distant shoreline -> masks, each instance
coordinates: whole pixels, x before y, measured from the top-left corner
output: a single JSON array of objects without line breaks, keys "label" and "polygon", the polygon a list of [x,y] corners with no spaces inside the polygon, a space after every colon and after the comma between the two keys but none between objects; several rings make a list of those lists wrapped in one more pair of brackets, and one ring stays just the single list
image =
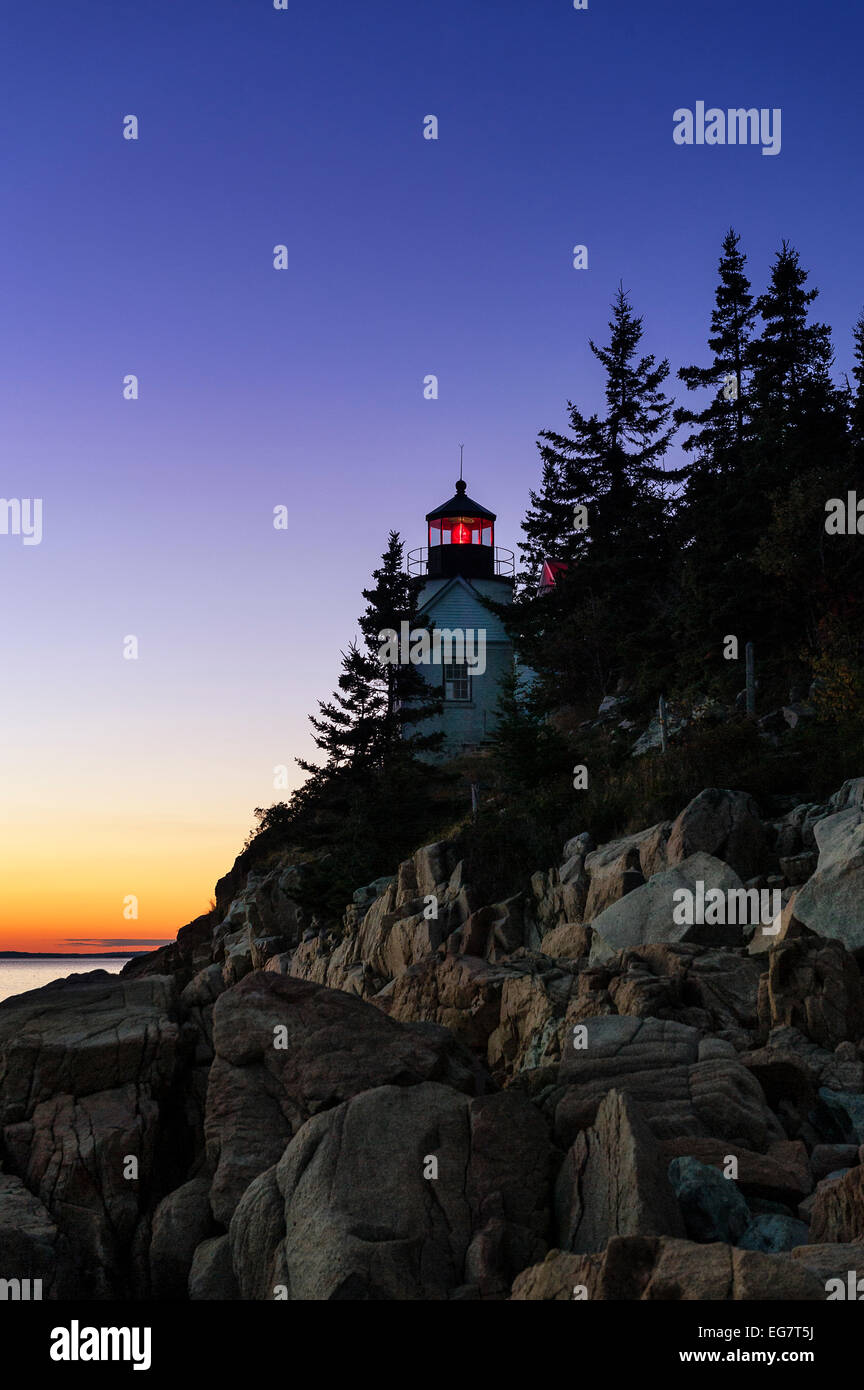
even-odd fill
[{"label": "distant shoreline", "polygon": [[128,958],[144,956],[151,953],[150,951],[132,951],[65,953],[54,952],[50,953],[38,953],[7,951],[0,951],[0,961],[5,960],[65,959],[91,959],[95,958],[110,959]]}]

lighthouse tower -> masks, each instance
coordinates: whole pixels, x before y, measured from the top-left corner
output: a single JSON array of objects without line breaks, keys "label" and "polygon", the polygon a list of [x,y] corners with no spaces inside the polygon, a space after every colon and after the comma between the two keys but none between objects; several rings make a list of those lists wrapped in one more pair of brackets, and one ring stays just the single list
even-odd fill
[{"label": "lighthouse tower", "polygon": [[439,656],[416,668],[439,693],[443,703],[443,715],[417,727],[425,732],[442,729],[445,737],[438,757],[449,758],[483,747],[493,733],[501,677],[512,668],[513,648],[502,623],[481,601],[487,597],[500,604],[513,601],[514,553],[494,546],[496,515],[467,496],[467,484],[459,479],[454,496],[426,515],[428,546],[408,553],[409,573],[425,578],[418,603],[417,619],[428,618],[433,634],[440,633]]}]

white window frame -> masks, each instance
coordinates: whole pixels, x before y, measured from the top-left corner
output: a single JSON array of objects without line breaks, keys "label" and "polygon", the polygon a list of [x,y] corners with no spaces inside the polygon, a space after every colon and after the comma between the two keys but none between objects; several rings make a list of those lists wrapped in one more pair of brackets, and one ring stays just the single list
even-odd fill
[{"label": "white window frame", "polygon": [[472,697],[471,692],[471,679],[470,672],[467,662],[460,663],[445,663],[443,667],[443,676],[444,698],[447,703],[470,703]]}]

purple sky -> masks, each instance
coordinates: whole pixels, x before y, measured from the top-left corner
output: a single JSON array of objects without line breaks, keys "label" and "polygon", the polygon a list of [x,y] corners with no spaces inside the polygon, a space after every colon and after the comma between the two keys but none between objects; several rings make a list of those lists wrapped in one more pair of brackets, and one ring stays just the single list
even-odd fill
[{"label": "purple sky", "polygon": [[[2,497],[42,497],[45,535],[39,547],[0,534],[4,855],[12,886],[0,904],[0,949],[34,933],[130,937],[116,900],[141,889],[140,935],[168,934],[199,909],[241,845],[254,805],[274,801],[273,767],[310,752],[305,716],[330,692],[362,602],[360,592],[395,526],[410,547],[424,543],[423,514],[452,494],[462,441],[470,495],[499,514],[496,542],[514,548],[536,467],[536,431],[563,425],[566,399],[599,406],[601,382],[586,339],[604,337],[609,301],[621,279],[646,322],[645,347],[677,366],[703,359],[721,237],[731,222],[740,232],[757,292],[782,236],[792,239],[822,293],[816,309],[834,327],[839,369],[849,367],[851,327],[861,308],[860,14],[852,7],[776,0],[695,7],[603,0],[578,13],[567,0],[414,3],[292,0],[284,13],[267,0],[151,0],[142,5],[47,3],[7,6],[0,22],[3,173]],[[681,148],[672,143],[673,110],[696,104],[783,108],[782,153],[771,159],[755,148]],[[122,139],[122,118],[131,112],[141,122],[138,142]],[[573,244],[588,244],[589,270],[571,268]],[[139,375],[140,400],[122,400],[125,374]],[[139,636],[140,660],[121,659],[126,634]],[[426,114],[439,116],[439,141],[421,138]],[[439,400],[422,399],[426,373],[440,377]],[[277,504],[290,507],[290,531],[272,529]],[[288,245],[289,270],[272,269],[275,244]]]}]

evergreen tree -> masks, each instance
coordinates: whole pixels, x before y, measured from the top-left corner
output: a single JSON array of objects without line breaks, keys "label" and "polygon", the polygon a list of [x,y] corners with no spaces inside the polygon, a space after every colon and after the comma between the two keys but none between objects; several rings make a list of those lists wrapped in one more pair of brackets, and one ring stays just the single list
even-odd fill
[{"label": "evergreen tree", "polygon": [[678,423],[698,426],[684,442],[683,448],[694,455],[677,509],[678,553],[670,620],[678,666],[701,664],[712,647],[719,662],[718,638],[741,630],[746,589],[742,568],[753,546],[750,474],[754,462],[746,450],[751,432],[750,374],[753,362],[756,307],[738,234],[731,228],[723,240],[708,340],[711,362],[707,367],[682,367],[677,374],[689,389],[713,392],[702,410],[679,409],[674,413]]},{"label": "evergreen tree", "polygon": [[498,782],[509,792],[530,792],[561,780],[568,766],[569,749],[566,740],[542,715],[532,698],[529,684],[514,662],[500,682],[495,731],[492,741],[493,757]]},{"label": "evergreen tree", "polygon": [[853,333],[854,343],[854,362],[852,373],[855,383],[849,394],[849,440],[854,479],[859,488],[864,480],[864,312],[856,322]]},{"label": "evergreen tree", "polygon": [[328,757],[324,769],[298,759],[299,765],[310,775],[333,773],[349,770],[356,773],[379,771],[386,775],[394,765],[439,748],[442,733],[412,732],[412,727],[440,712],[441,699],[413,665],[380,661],[379,653],[387,643],[382,633],[400,634],[402,622],[414,628],[419,582],[403,573],[403,545],[397,532],[390,532],[380,566],[373,572],[374,586],[362,591],[368,605],[358,622],[364,641],[365,651],[355,641],[342,659],[342,670],[333,700],[319,703],[319,715],[310,717],[316,744]]},{"label": "evergreen tree", "polygon": [[381,631],[399,632],[402,621],[415,626],[418,583],[402,573],[402,544],[397,533],[391,532],[380,566],[373,572],[374,585],[362,592],[367,604],[359,623],[363,639],[344,652],[336,691],[330,700],[320,701],[317,714],[310,716],[316,746],[324,756],[320,762],[296,759],[308,778],[293,794],[289,804],[256,811],[262,833],[278,830],[282,837],[314,850],[326,846],[329,852],[327,863],[307,874],[305,891],[327,910],[338,913],[354,888],[385,873],[429,833],[438,813],[435,802],[446,779],[441,771],[417,760],[440,747],[441,732],[424,732],[413,727],[441,710],[440,698],[414,667],[381,663]]},{"label": "evergreen tree", "polygon": [[[342,670],[338,680],[338,689],[332,700],[319,702],[319,715],[309,717],[315,733],[314,742],[326,755],[326,768],[333,771],[349,769],[357,773],[380,762],[382,746],[386,740],[387,707],[386,692],[381,687],[381,672],[375,662],[360,651],[356,643],[351,643],[348,653],[342,653]],[[298,763],[306,772],[314,774],[319,769],[306,761],[298,759]]]},{"label": "evergreen tree", "polygon": [[[526,539],[517,546],[522,553],[523,568],[518,577],[519,591],[528,594],[536,593],[543,562],[549,560],[572,562],[584,552],[588,540],[584,533],[574,529],[574,511],[578,494],[575,489],[576,481],[563,466],[562,452],[548,441],[552,436],[545,431],[537,442],[543,467],[540,491],[530,490],[530,504],[521,527]],[[576,408],[568,401],[568,410],[572,412]]]},{"label": "evergreen tree", "polygon": [[[536,565],[541,556],[566,562],[568,568],[549,595],[537,596],[535,575],[506,616],[522,656],[546,680],[550,703],[582,693],[604,694],[620,676],[634,672],[658,638],[656,596],[664,587],[671,543],[666,485],[681,478],[681,471],[664,471],[663,462],[674,428],[669,425],[672,403],[661,389],[669,373],[669,363],[639,352],[644,328],[621,287],[613,303],[608,346],[589,341],[592,352],[605,371],[605,413],[586,417],[574,403],[568,403],[570,432],[543,431],[539,436],[544,478],[522,525],[526,540],[520,547],[529,564]],[[587,530],[579,525],[587,517]]]},{"label": "evergreen tree", "polygon": [[754,326],[757,310],[745,270],[747,258],[740,249],[740,237],[731,228],[724,239],[718,270],[719,276],[708,344],[714,358],[708,367],[682,367],[677,374],[689,390],[714,390],[714,395],[705,408],[695,412],[682,407],[674,412],[677,424],[697,424],[700,428],[688,437],[683,446],[686,451],[694,451],[710,470],[715,471],[741,464],[741,452],[747,436],[748,416],[747,388],[751,363]]},{"label": "evergreen tree", "polygon": [[382,764],[387,765],[396,757],[434,751],[441,745],[441,734],[420,733],[416,726],[441,712],[441,699],[417,669],[409,663],[380,665],[377,655],[383,644],[381,632],[401,633],[401,624],[406,621],[412,631],[428,625],[417,620],[417,605],[422,579],[409,576],[404,569],[404,546],[397,532],[391,530],[381,564],[373,573],[374,587],[362,590],[368,606],[358,622],[370,657],[376,664],[377,682],[383,693],[379,739]]},{"label": "evergreen tree", "polygon": [[753,396],[754,434],[747,491],[748,515],[741,530],[752,543],[761,584],[756,619],[764,646],[786,664],[791,650],[816,643],[821,616],[830,604],[835,581],[830,572],[840,560],[844,546],[826,546],[824,505],[846,474],[848,451],[848,396],[831,381],[833,356],[830,327],[810,320],[810,310],[819,290],[807,288],[808,274],[801,266],[798,253],[784,241],[772,267],[769,288],[757,301],[764,328],[754,347]]},{"label": "evergreen tree", "polygon": [[[829,328],[809,321],[809,308],[819,291],[806,289],[807,276],[796,253],[785,241],[775,259],[768,288],[753,307],[736,236],[726,235],[709,345],[716,354],[712,370],[684,369],[678,374],[691,386],[712,387],[721,371],[739,361],[743,372],[737,417],[720,391],[696,420],[702,428],[684,444],[697,452],[678,511],[680,543],[672,626],[682,668],[712,658],[715,681],[740,683],[740,671],[722,662],[721,647],[726,633],[758,642],[765,675],[784,651],[783,666],[791,680],[798,665],[794,632],[814,638],[822,596],[817,596],[822,558],[819,509],[832,470],[846,454],[845,401],[830,379],[832,356]],[[763,319],[760,334],[752,336],[754,311]]]},{"label": "evergreen tree", "polygon": [[829,326],[808,320],[809,307],[818,296],[817,288],[805,289],[809,274],[801,267],[798,253],[784,240],[772,266],[769,288],[757,301],[764,328],[753,346],[752,396],[757,449],[756,460],[760,489],[770,489],[788,480],[811,442],[814,416],[825,444],[825,427],[841,429],[842,401],[829,376],[833,358]]},{"label": "evergreen tree", "polygon": [[775,631],[780,643],[796,630],[802,644],[806,643],[815,670],[830,684],[838,685],[834,666],[847,672],[862,667],[861,635],[864,630],[864,564],[858,535],[826,534],[826,505],[832,497],[845,501],[848,491],[864,494],[864,451],[861,444],[864,425],[864,316],[854,325],[854,387],[839,391],[831,381],[823,353],[803,376],[796,413],[790,415],[785,454],[796,466],[791,482],[772,493],[770,515],[755,556],[759,570],[774,581],[769,597]]}]

